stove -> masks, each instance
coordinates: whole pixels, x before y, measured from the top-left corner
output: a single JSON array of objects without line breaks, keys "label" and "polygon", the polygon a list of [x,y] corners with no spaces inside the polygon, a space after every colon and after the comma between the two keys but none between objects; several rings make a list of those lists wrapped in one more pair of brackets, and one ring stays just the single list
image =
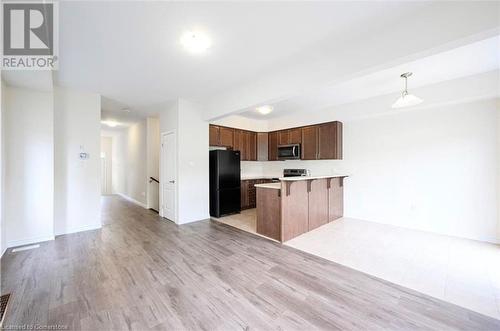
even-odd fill
[{"label": "stove", "polygon": [[306,169],[284,169],[283,172],[283,176],[286,177],[290,177],[307,176],[308,174],[308,170]]}]

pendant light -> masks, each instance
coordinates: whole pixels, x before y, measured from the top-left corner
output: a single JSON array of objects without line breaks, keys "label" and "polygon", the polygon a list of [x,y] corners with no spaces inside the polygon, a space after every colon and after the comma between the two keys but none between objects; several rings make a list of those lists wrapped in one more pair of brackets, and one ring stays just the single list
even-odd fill
[{"label": "pendant light", "polygon": [[408,93],[407,83],[408,79],[412,74],[411,72],[409,72],[401,74],[401,78],[405,78],[405,88],[401,96],[396,100],[392,106],[392,108],[400,108],[414,106],[419,104],[423,102],[423,100],[413,95]]}]

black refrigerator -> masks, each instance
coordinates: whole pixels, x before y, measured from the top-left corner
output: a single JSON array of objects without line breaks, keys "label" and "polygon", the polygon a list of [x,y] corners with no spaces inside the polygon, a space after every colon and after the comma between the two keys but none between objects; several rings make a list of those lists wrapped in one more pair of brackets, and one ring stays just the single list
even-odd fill
[{"label": "black refrigerator", "polygon": [[210,215],[216,217],[241,212],[240,187],[241,182],[240,175],[240,152],[228,150],[212,150],[210,153],[210,160],[209,164],[210,172]]}]

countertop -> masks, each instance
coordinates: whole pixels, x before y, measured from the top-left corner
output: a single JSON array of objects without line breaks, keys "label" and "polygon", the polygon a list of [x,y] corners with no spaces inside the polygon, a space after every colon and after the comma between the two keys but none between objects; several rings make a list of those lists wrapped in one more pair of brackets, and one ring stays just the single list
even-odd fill
[{"label": "countertop", "polygon": [[281,188],[281,183],[268,183],[264,184],[256,184],[253,186],[260,188],[276,189],[280,190]]},{"label": "countertop", "polygon": [[348,177],[348,175],[342,174],[331,174],[333,175],[314,176],[307,176],[287,177],[280,177],[279,180],[282,181],[296,181],[305,180],[320,179],[333,178],[344,177]]},{"label": "countertop", "polygon": [[274,176],[256,175],[242,175],[241,178],[241,180],[247,180],[264,179],[269,179],[278,178],[281,176]]}]

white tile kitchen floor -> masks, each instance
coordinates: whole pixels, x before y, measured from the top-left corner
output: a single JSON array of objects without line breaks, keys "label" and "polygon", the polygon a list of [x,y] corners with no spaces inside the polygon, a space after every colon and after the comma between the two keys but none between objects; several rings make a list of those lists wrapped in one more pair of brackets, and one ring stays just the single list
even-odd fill
[{"label": "white tile kitchen floor", "polygon": [[238,214],[235,214],[226,216],[219,218],[212,218],[212,219],[225,224],[229,225],[247,232],[256,233],[256,208],[243,210]]},{"label": "white tile kitchen floor", "polygon": [[295,238],[284,244],[369,274],[481,313],[495,318],[500,319],[500,246],[492,244],[392,226],[372,222],[343,218]]},{"label": "white tile kitchen floor", "polygon": [[[492,244],[442,235],[377,223],[346,218],[342,218],[284,243],[289,246],[372,275],[478,312],[500,319],[500,246]],[[247,209],[238,214],[223,217],[215,220],[251,233],[256,233],[256,209]]]}]

